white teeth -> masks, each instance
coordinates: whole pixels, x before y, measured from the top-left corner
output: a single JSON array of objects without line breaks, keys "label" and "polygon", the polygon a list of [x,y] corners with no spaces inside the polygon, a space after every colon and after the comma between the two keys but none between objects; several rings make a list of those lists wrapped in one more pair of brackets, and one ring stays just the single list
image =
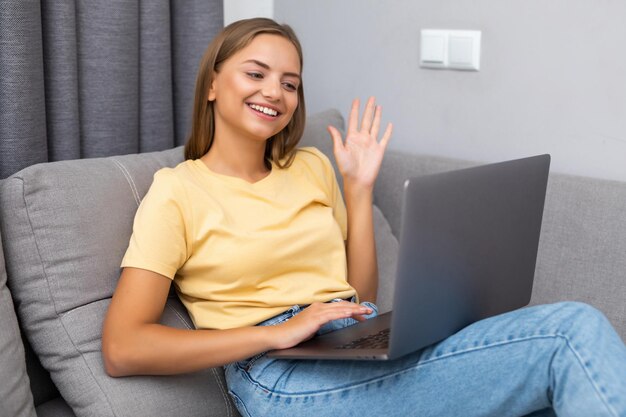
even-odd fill
[{"label": "white teeth", "polygon": [[265,114],[273,116],[277,116],[278,112],[275,110],[265,107],[254,104],[249,104],[250,107]]}]

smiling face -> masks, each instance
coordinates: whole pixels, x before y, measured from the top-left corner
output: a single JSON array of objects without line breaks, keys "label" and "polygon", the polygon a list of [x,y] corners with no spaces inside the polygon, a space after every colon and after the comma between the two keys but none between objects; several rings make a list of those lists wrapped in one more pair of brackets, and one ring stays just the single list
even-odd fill
[{"label": "smiling face", "polygon": [[215,141],[231,138],[265,141],[279,132],[289,123],[298,105],[298,90],[300,83],[300,59],[297,51],[291,41],[279,35],[269,34],[259,34],[249,44],[223,62],[216,73],[208,93],[208,100],[213,102],[215,123]]}]

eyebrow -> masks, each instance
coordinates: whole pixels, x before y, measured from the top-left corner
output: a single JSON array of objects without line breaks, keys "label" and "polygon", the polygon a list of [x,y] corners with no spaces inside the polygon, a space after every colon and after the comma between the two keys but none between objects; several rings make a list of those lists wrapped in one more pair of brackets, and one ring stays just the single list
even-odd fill
[{"label": "eyebrow", "polygon": [[[259,61],[255,59],[252,59],[244,61],[244,63],[253,63],[265,69],[269,70],[270,66],[267,64],[263,62]],[[301,77],[299,74],[291,72],[287,72],[283,75],[298,77],[296,78],[301,79]]]}]

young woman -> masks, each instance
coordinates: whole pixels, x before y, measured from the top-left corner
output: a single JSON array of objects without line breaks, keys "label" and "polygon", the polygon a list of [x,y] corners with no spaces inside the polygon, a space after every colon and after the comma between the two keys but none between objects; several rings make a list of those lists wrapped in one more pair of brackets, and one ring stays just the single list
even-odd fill
[{"label": "young woman", "polygon": [[[122,264],[123,270],[104,324],[102,349],[107,372],[113,376],[184,373],[224,365],[230,393],[243,416],[345,415],[514,416],[551,408],[563,416],[626,416],[626,347],[601,313],[581,303],[565,303],[527,308],[478,322],[438,344],[391,362],[269,360],[263,352],[293,346],[319,333],[351,324],[376,314],[377,267],[372,220],[372,191],[392,129],[390,125],[381,130],[381,109],[370,97],[360,118],[359,100],[353,101],[345,139],[335,127],[328,127],[344,186],[345,205],[329,160],[315,148],[296,149],[305,121],[301,47],[291,28],[267,19],[250,19],[230,24],[210,44],[202,60],[197,80],[192,132],[185,149],[185,161],[176,167],[159,170],[137,213],[132,238]],[[158,324],[172,281],[198,330],[180,330]]]}]

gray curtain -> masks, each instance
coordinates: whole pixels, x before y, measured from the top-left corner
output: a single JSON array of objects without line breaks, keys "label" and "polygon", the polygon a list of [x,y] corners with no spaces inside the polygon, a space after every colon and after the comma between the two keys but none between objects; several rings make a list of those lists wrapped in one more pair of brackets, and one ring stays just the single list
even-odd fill
[{"label": "gray curtain", "polygon": [[223,25],[223,0],[0,0],[0,180],[29,165],[42,162],[162,150],[183,144],[189,128],[194,84],[199,61],[207,45]]}]

